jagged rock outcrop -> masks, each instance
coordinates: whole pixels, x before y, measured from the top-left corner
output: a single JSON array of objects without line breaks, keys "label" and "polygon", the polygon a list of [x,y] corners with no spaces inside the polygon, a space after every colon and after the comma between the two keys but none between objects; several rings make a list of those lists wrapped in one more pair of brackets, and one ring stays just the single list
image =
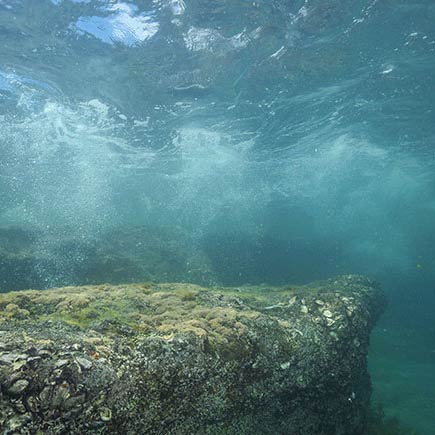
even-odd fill
[{"label": "jagged rock outcrop", "polygon": [[188,284],[132,284],[117,286],[106,285],[62,288],[44,291],[23,291],[0,294],[0,426],[2,434],[177,434],[274,435],[361,434],[370,396],[370,381],[367,373],[366,358],[370,331],[383,307],[384,299],[377,285],[364,277],[350,275],[306,286],[217,288],[208,289]]}]

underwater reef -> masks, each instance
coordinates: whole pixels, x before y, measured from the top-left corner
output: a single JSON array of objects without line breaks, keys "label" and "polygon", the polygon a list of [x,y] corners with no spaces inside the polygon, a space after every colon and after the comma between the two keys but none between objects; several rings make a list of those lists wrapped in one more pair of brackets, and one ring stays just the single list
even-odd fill
[{"label": "underwater reef", "polygon": [[246,286],[231,288],[205,288],[191,284],[141,284],[85,286],[4,293],[0,295],[0,425],[2,434],[135,434],[292,435],[362,435],[367,423],[371,387],[366,362],[370,331],[384,307],[385,299],[377,284],[362,276],[348,275],[303,286]]}]

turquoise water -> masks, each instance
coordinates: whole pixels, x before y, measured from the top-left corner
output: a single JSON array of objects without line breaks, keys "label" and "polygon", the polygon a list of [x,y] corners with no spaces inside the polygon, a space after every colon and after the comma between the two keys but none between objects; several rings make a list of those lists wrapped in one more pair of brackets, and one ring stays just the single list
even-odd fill
[{"label": "turquoise water", "polygon": [[347,272],[366,274],[382,282],[390,300],[388,311],[373,334],[370,362],[375,400],[382,403],[387,414],[397,416],[422,434],[435,434],[435,329],[433,320],[435,271],[435,121],[435,3],[430,0],[274,1],[146,0],[131,2],[99,0],[0,0],[0,291],[104,281],[175,280],[222,284],[306,282]]}]

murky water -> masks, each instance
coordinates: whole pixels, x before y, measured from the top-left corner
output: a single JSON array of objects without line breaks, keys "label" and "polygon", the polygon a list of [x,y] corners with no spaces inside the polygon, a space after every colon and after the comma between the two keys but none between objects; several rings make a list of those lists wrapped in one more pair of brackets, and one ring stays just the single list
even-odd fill
[{"label": "murky water", "polygon": [[397,415],[421,434],[435,434],[435,352],[433,312],[435,305],[435,183],[434,120],[435,98],[435,5],[433,1],[330,0],[266,1],[146,0],[131,2],[100,0],[0,0],[0,291],[106,281],[191,281],[203,284],[300,283],[348,272],[366,274],[382,282],[390,298],[389,308],[373,337],[370,360],[375,400],[382,402],[388,415]]}]

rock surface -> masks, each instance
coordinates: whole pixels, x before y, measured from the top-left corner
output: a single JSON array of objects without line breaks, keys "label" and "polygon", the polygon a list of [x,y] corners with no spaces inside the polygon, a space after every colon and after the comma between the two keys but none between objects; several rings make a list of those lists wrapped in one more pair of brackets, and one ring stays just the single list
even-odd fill
[{"label": "rock surface", "polygon": [[384,305],[383,295],[376,285],[365,277],[349,275],[305,286],[217,288],[208,289],[188,284],[141,284],[71,287],[42,291],[33,290],[0,294],[0,426],[2,434],[166,434],[279,435],[362,434],[370,393],[366,362],[369,334]]}]

